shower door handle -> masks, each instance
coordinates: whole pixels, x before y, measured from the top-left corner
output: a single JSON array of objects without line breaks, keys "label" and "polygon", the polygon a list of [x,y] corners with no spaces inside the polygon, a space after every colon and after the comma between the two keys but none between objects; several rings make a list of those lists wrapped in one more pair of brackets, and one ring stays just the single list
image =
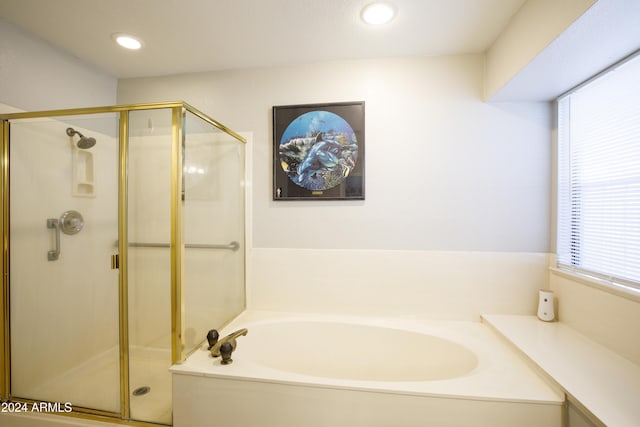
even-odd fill
[{"label": "shower door handle", "polygon": [[119,269],[119,254],[112,254],[111,257],[111,268],[112,270]]},{"label": "shower door handle", "polygon": [[55,229],[55,249],[48,251],[48,260],[53,261],[58,260],[60,253],[60,233],[59,220],[54,218],[48,218],[47,221],[47,229]]}]

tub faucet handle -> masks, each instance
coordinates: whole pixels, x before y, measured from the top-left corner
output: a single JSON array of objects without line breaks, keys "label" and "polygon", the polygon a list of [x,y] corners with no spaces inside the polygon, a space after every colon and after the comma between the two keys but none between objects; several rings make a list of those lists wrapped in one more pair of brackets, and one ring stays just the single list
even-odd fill
[{"label": "tub faucet handle", "polygon": [[220,352],[222,359],[221,364],[224,365],[231,364],[233,361],[231,357],[232,353],[234,349],[233,345],[229,342],[228,341],[221,344],[220,348]]},{"label": "tub faucet handle", "polygon": [[217,357],[221,356],[221,348],[225,343],[229,343],[231,346],[231,351],[234,351],[237,345],[236,339],[240,336],[245,336],[248,332],[247,328],[243,328],[228,335],[216,341],[209,349],[213,357]]},{"label": "tub faucet handle", "polygon": [[216,329],[212,329],[210,330],[209,330],[206,337],[209,345],[208,350],[212,350],[211,349],[217,342],[219,337],[219,333]]}]

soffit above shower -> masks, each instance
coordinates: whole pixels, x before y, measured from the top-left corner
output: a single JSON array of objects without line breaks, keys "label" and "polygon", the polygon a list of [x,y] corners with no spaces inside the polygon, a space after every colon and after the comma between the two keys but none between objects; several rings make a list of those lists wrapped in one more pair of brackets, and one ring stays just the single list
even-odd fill
[{"label": "soffit above shower", "polygon": [[[0,17],[115,77],[121,78],[142,77],[217,70],[277,66],[350,59],[411,56],[453,55],[485,52],[526,0],[387,0],[395,5],[398,14],[391,23],[378,27],[370,27],[360,20],[360,9],[374,0],[253,0],[231,1],[193,0],[111,0],[107,1],[65,0],[1,0]],[[121,50],[110,37],[116,32],[130,33],[144,39],[145,48],[135,52]]]}]

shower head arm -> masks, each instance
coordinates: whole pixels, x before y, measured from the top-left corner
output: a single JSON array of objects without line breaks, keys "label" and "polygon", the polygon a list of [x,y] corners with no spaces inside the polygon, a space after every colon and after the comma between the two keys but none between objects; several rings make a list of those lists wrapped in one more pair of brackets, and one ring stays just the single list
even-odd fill
[{"label": "shower head arm", "polygon": [[73,137],[71,136],[77,135],[81,137],[82,138],[84,137],[81,133],[70,127],[66,129],[66,133],[67,135]]}]

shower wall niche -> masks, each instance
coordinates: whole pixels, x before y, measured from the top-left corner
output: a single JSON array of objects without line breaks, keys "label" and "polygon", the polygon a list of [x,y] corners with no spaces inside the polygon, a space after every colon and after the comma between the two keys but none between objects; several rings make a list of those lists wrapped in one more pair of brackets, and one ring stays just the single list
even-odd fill
[{"label": "shower wall niche", "polygon": [[[152,423],[171,424],[171,379],[167,369],[202,343],[208,329],[222,326],[245,308],[244,265],[244,138],[187,104],[178,102],[2,115],[3,199],[4,276],[2,297],[3,321],[1,398],[28,401],[70,402],[74,410],[88,416],[104,416]],[[63,223],[69,210],[80,212],[84,224],[73,234],[67,234]],[[57,248],[58,260],[49,260],[47,253]]]},{"label": "shower wall niche", "polygon": [[94,176],[94,156],[93,152],[88,150],[79,148],[74,146],[72,149],[73,153],[72,162],[72,195],[78,197],[95,197],[95,189],[94,185],[95,181]]}]

